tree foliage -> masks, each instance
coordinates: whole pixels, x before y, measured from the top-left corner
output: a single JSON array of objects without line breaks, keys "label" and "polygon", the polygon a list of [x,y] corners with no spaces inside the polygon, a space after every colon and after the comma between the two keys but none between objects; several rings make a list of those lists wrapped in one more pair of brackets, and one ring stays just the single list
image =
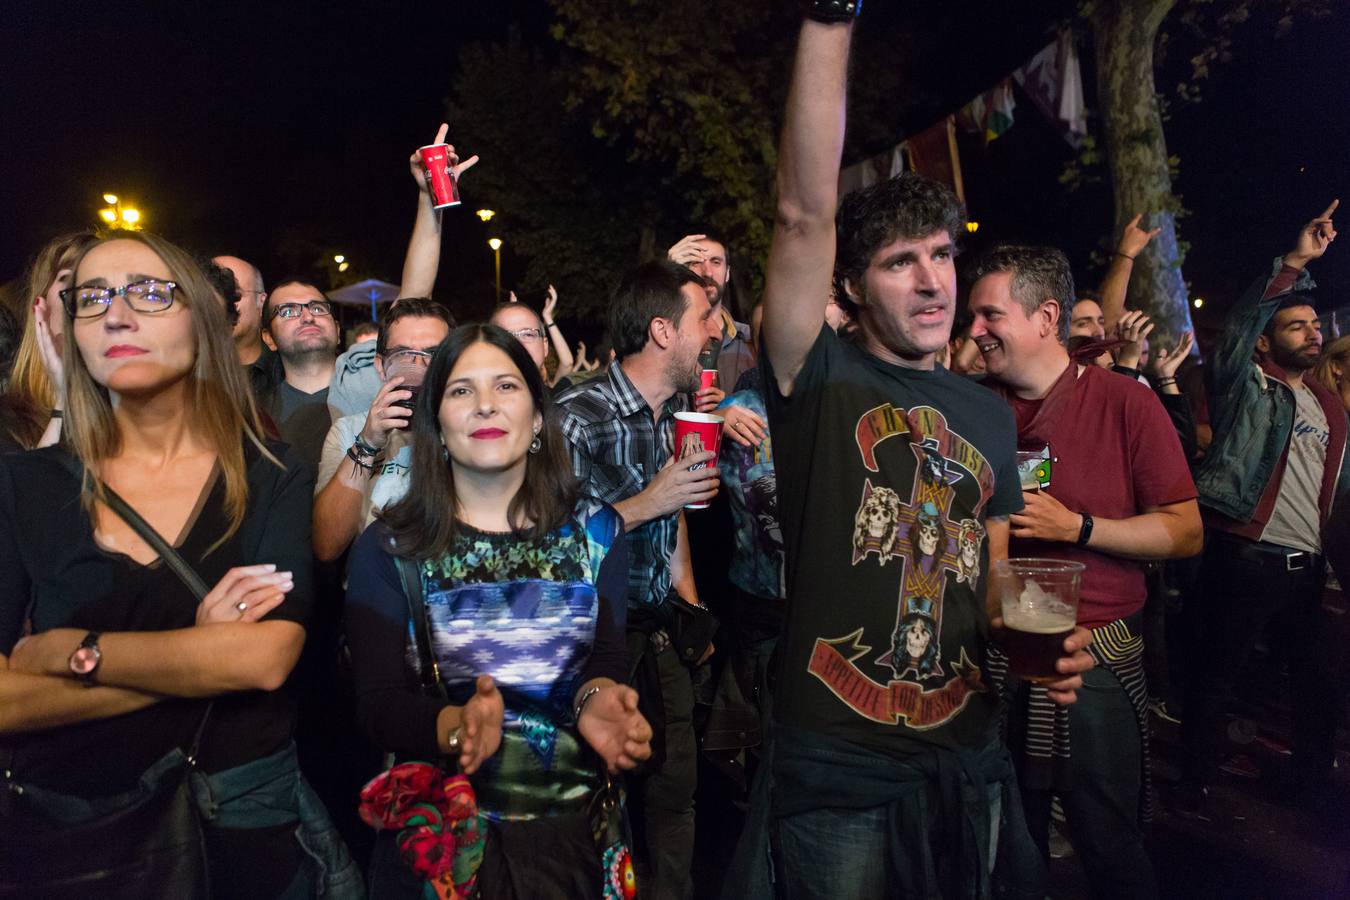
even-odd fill
[{"label": "tree foliage", "polygon": [[528,261],[520,290],[541,289],[550,282],[557,287],[568,309],[583,313],[603,309],[610,285],[604,276],[621,271],[637,260],[640,234],[635,225],[651,218],[660,192],[655,186],[626,177],[630,168],[622,156],[593,137],[589,128],[567,112],[569,87],[560,75],[560,68],[514,39],[502,45],[473,45],[460,53],[460,68],[446,103],[454,141],[467,152],[478,153],[483,161],[469,174],[476,202],[498,211],[493,223],[507,240],[506,250]]}]

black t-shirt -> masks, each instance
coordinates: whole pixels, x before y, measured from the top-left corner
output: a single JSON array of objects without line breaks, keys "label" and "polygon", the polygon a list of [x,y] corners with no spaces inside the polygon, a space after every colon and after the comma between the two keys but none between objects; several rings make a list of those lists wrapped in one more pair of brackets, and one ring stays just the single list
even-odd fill
[{"label": "black t-shirt", "polygon": [[764,379],[779,485],[780,514],[787,556],[788,623],[780,645],[780,687],[774,698],[775,716],[786,725],[828,734],[898,756],[916,749],[913,742],[965,748],[982,747],[994,738],[998,702],[983,675],[988,624],[983,600],[988,558],[984,522],[988,516],[1006,516],[1023,506],[1015,463],[1015,432],[1011,412],[992,392],[944,370],[918,371],[883,363],[824,327],[796,380],[791,397],[782,398],[766,358]]},{"label": "black t-shirt", "polygon": [[[168,630],[194,626],[197,599],[161,561],[143,567],[124,555],[104,550],[94,540],[91,520],[81,505],[79,481],[62,463],[62,448],[50,448],[0,458],[0,653],[9,654],[22,632],[31,597],[31,627],[35,633],[58,627],[107,632]],[[249,447],[249,499],[244,523],[227,542],[203,556],[227,529],[223,475],[216,473],[205,499],[177,549],[208,586],[214,586],[231,567],[274,562],[280,571],[294,572],[294,588],[280,606],[264,618],[306,623],[312,606],[310,530],[313,478],[284,444],[268,445],[286,467],[284,471]],[[147,767],[175,746],[186,748],[203,715],[206,700],[176,698],[121,716],[0,739],[0,754],[14,748],[17,779],[83,797],[106,795],[128,790]],[[277,752],[291,739],[295,704],[285,689],[274,692],[251,691],[217,697],[201,746],[200,761],[205,772],[217,772]]]},{"label": "black t-shirt", "polygon": [[332,417],[327,404],[329,387],[308,395],[283,380],[265,397],[262,404],[275,423],[282,440],[291,445],[308,467],[312,478],[317,474],[324,442],[332,423]]}]

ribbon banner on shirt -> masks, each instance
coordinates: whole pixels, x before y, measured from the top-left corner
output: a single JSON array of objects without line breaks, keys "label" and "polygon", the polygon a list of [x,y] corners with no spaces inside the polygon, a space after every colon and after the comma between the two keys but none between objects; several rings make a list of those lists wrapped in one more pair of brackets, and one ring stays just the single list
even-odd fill
[{"label": "ribbon banner on shirt", "polygon": [[[916,730],[926,730],[946,723],[964,708],[971,695],[985,691],[978,666],[971,662],[963,647],[959,662],[952,664],[954,676],[940,688],[929,690],[914,682],[892,680],[885,684],[874,681],[856,667],[853,662],[868,653],[871,648],[860,644],[863,628],[836,640],[817,638],[808,669],[847,705],[859,714],[873,721],[890,725],[904,724]],[[845,656],[839,649],[845,644],[851,656]]]}]

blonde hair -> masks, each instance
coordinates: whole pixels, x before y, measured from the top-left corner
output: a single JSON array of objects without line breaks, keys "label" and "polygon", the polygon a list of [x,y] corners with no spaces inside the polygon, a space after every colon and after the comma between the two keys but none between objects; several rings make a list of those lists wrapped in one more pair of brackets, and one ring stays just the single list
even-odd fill
[{"label": "blonde hair", "polygon": [[35,257],[24,277],[24,308],[22,312],[22,335],[6,393],[9,404],[23,416],[19,426],[22,432],[14,436],[31,449],[40,439],[47,412],[55,407],[56,394],[38,350],[34,301],[37,296],[45,296],[62,269],[70,268],[74,261],[95,238],[92,232],[80,232],[60,236],[48,242]]},{"label": "blonde hair", "polygon": [[1332,369],[1333,362],[1339,364],[1343,371],[1343,378],[1350,374],[1350,335],[1346,335],[1335,340],[1324,348],[1314,370],[1314,376],[1324,385],[1334,392],[1338,392],[1339,388],[1336,377]]},{"label": "blonde hair", "polygon": [[[177,286],[175,298],[191,311],[196,356],[190,374],[186,414],[189,428],[216,450],[225,485],[225,509],[230,526],[208,550],[209,554],[238,530],[244,518],[248,497],[247,470],[243,439],[250,441],[275,465],[282,465],[262,442],[263,431],[253,398],[235,354],[225,310],[203,272],[187,252],[160,237],[138,231],[94,241],[83,248],[71,266],[76,273],[86,253],[110,240],[133,240],[148,246],[164,262]],[[94,381],[73,337],[73,323],[67,307],[61,304],[66,325],[64,435],[70,449],[87,467],[81,497],[92,517],[95,500],[103,500],[101,482],[95,477],[101,462],[121,452],[121,438],[107,388]]]}]

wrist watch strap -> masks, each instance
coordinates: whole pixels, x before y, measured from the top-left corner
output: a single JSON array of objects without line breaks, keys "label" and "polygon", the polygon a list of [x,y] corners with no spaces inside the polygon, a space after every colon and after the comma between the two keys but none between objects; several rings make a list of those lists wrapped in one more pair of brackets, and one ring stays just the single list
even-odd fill
[{"label": "wrist watch strap", "polygon": [[862,6],[862,0],[806,0],[804,7],[804,14],[807,18],[820,22],[828,23],[851,22],[860,14]]},{"label": "wrist watch strap", "polygon": [[1082,517],[1083,520],[1078,538],[1077,545],[1081,547],[1086,547],[1090,539],[1093,529],[1093,517],[1083,512]]}]

